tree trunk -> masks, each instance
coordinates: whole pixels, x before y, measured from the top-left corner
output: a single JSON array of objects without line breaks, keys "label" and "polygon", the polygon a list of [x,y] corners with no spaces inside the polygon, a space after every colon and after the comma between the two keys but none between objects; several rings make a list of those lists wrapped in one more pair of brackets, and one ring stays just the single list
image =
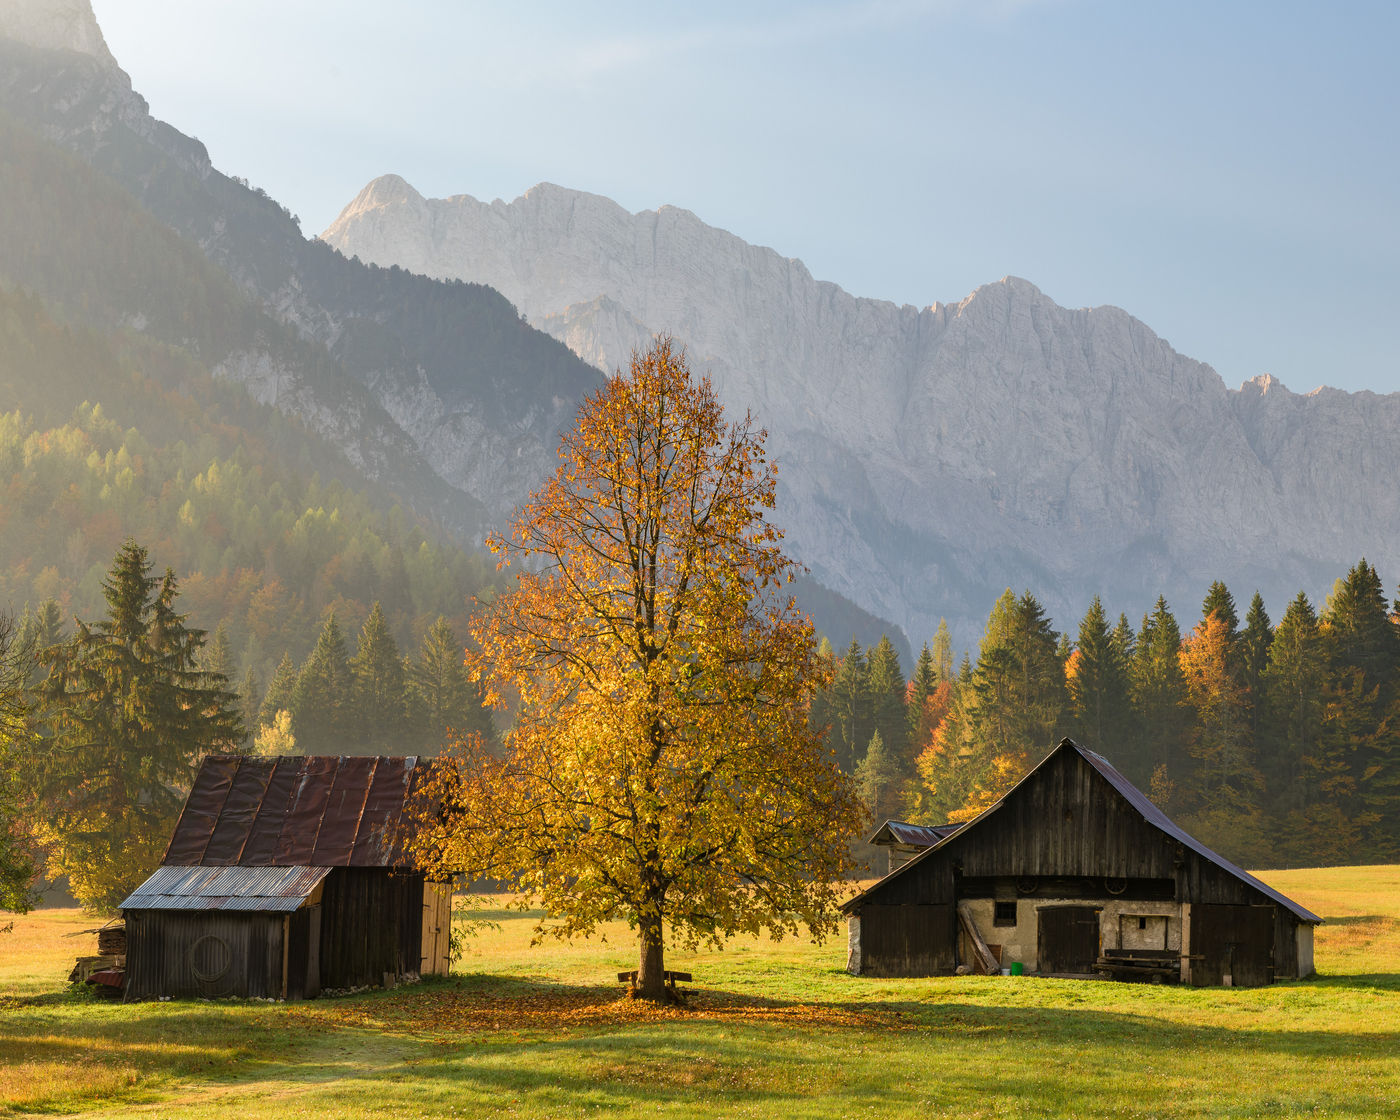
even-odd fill
[{"label": "tree trunk", "polygon": [[635,991],[636,997],[664,1003],[671,999],[671,994],[665,983],[664,972],[664,947],[659,909],[654,915],[644,916],[639,924],[640,936],[640,959]]}]

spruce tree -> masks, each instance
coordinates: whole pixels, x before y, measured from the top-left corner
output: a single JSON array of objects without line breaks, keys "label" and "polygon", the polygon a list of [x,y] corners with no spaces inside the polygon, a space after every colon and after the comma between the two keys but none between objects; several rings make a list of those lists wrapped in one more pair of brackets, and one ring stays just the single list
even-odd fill
[{"label": "spruce tree", "polygon": [[[1337,758],[1333,763],[1332,788],[1345,794],[1339,798],[1348,820],[1360,830],[1355,856],[1379,863],[1400,855],[1400,813],[1395,806],[1400,798],[1400,679],[1400,639],[1387,605],[1379,575],[1364,558],[1335,586],[1322,622],[1330,644],[1334,717],[1332,721],[1349,754],[1344,773]],[[1350,729],[1343,737],[1341,727]]]},{"label": "spruce tree", "polygon": [[[37,899],[32,887],[37,874],[31,840],[33,808],[27,804],[25,772],[32,766],[33,735],[28,688],[34,644],[34,628],[16,627],[8,615],[0,615],[0,911],[26,912]],[[0,935],[5,932],[5,926],[0,925]]]},{"label": "spruce tree", "polygon": [[1126,752],[1116,763],[1132,781],[1145,788],[1159,768],[1165,766],[1165,779],[1177,784],[1185,771],[1186,745],[1190,730],[1190,714],[1180,662],[1181,636],[1177,622],[1164,598],[1159,597],[1153,612],[1145,617],[1136,643],[1130,675],[1130,691],[1138,732],[1133,741],[1134,749]]},{"label": "spruce tree", "polygon": [[257,725],[259,728],[273,726],[278,711],[292,712],[298,672],[289,652],[284,651],[258,710]]},{"label": "spruce tree", "polygon": [[355,727],[352,699],[352,675],[342,634],[333,611],[328,614],[313,650],[299,672],[292,696],[293,733],[300,749],[307,755],[363,753],[363,741]]},{"label": "spruce tree", "polygon": [[906,684],[899,661],[898,653],[886,634],[870,651],[867,661],[867,669],[871,702],[872,735],[879,732],[883,747],[902,772],[907,772],[912,763],[909,753],[908,715],[906,709]]},{"label": "spruce tree", "polygon": [[854,638],[838,664],[831,688],[832,726],[829,738],[842,771],[852,774],[869,741],[872,730],[872,699],[866,660],[858,641]]},{"label": "spruce tree", "polygon": [[351,666],[353,679],[352,702],[356,725],[362,748],[373,754],[405,754],[406,690],[402,657],[384,618],[380,603],[376,600],[362,629]]},{"label": "spruce tree", "polygon": [[[1262,713],[1262,740],[1270,744],[1271,756],[1266,772],[1269,810],[1280,824],[1279,835],[1295,839],[1302,830],[1306,808],[1320,798],[1315,779],[1320,753],[1324,749],[1325,716],[1328,700],[1328,649],[1315,612],[1305,593],[1300,591],[1289,605],[1275,633],[1268,654],[1268,662],[1261,676],[1262,703],[1255,708]],[[1290,845],[1289,857],[1303,854]]]},{"label": "spruce tree", "polygon": [[422,751],[429,754],[437,754],[453,733],[463,734],[478,733],[488,741],[496,739],[490,713],[486,708],[481,687],[471,680],[464,664],[463,647],[445,618],[440,615],[425,634],[417,657],[409,673],[417,714],[416,724]]},{"label": "spruce tree", "polygon": [[1202,620],[1206,619],[1213,615],[1217,616],[1224,625],[1228,640],[1233,644],[1237,634],[1239,620],[1233,596],[1222,581],[1216,580],[1210,585],[1202,606]]},{"label": "spruce tree", "polygon": [[1256,589],[1246,616],[1245,626],[1237,641],[1239,677],[1243,690],[1250,748],[1267,776],[1272,766],[1271,751],[1261,737],[1266,704],[1263,695],[1262,677],[1268,663],[1269,650],[1274,636],[1271,622],[1260,594]]},{"label": "spruce tree", "polygon": [[44,654],[49,673],[39,689],[49,736],[41,748],[38,787],[44,815],[41,833],[50,851],[49,872],[69,875],[74,894],[86,907],[105,908],[115,904],[157,865],[197,761],[205,752],[236,750],[244,734],[226,680],[199,667],[205,632],[189,627],[175,606],[178,590],[173,571],[156,579],[146,550],[130,540],[121,548],[103,585],[108,617],[91,625],[80,621],[72,637]]},{"label": "spruce tree", "polygon": [[903,782],[903,771],[898,760],[885,744],[880,733],[877,729],[872,735],[861,762],[856,768],[855,779],[863,801],[875,821],[884,821],[897,815],[900,806],[899,791]]},{"label": "spruce tree", "polygon": [[952,644],[949,630],[945,619],[941,618],[934,636],[931,649],[934,670],[939,681],[952,681],[954,676],[954,664]]},{"label": "spruce tree", "polygon": [[1128,667],[1121,648],[1108,628],[1106,615],[1099,598],[1095,596],[1080,625],[1078,639],[1067,675],[1071,726],[1076,737],[1087,746],[1113,757],[1126,747],[1128,706]]}]

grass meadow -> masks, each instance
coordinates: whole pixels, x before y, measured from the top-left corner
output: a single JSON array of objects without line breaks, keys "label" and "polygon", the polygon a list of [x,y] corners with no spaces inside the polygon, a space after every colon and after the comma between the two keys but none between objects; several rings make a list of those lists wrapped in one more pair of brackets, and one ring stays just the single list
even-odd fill
[{"label": "grass meadow", "polygon": [[737,940],[721,952],[671,953],[668,963],[697,976],[687,1008],[655,1008],[624,999],[613,974],[636,965],[631,936],[621,925],[590,941],[530,945],[531,916],[505,909],[490,915],[498,925],[476,936],[454,976],[392,991],[284,1005],[241,1001],[110,1004],[71,990],[64,979],[75,955],[93,952],[92,920],[71,909],[21,915],[0,939],[0,1116],[302,1117],[812,1117],[1400,1117],[1400,866],[1264,872],[1264,879],[1327,918],[1316,941],[1318,978],[1259,989],[1195,989],[1141,984],[997,977],[871,980],[844,974],[844,944]]}]

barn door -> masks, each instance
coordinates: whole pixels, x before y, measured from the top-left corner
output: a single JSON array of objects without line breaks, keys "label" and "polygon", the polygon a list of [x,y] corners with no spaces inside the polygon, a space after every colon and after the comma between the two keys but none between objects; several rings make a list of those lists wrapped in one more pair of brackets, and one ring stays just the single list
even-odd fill
[{"label": "barn door", "polygon": [[1092,973],[1099,956],[1100,938],[1098,908],[1090,906],[1057,906],[1041,908],[1038,912],[1038,970],[1043,974],[1061,973],[1082,975]]},{"label": "barn door", "polygon": [[1191,983],[1195,986],[1221,985],[1228,982],[1234,986],[1258,986],[1272,983],[1275,918],[1275,907],[1271,905],[1232,905],[1192,903],[1190,929]]}]

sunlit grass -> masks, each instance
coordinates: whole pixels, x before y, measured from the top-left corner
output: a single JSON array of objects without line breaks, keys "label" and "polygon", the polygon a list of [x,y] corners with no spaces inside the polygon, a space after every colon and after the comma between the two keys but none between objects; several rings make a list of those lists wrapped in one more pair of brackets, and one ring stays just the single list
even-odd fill
[{"label": "sunlit grass", "polygon": [[845,975],[843,937],[818,947],[801,940],[738,939],[721,951],[673,952],[668,963],[696,974],[687,1008],[655,1008],[625,998],[615,972],[636,966],[632,933],[619,924],[591,941],[530,943],[533,916],[500,910],[449,979],[390,992],[288,1005],[231,1002],[110,1005],[64,995],[66,970],[92,940],[61,935],[94,924],[71,911],[27,915],[1,943],[0,1053],[0,1113],[217,1117],[519,1115],[835,1117],[1098,1117],[1395,1116],[1400,1098],[1400,867],[1271,872],[1261,877],[1330,919],[1317,934],[1318,980],[1247,990],[995,977],[875,980]]}]

